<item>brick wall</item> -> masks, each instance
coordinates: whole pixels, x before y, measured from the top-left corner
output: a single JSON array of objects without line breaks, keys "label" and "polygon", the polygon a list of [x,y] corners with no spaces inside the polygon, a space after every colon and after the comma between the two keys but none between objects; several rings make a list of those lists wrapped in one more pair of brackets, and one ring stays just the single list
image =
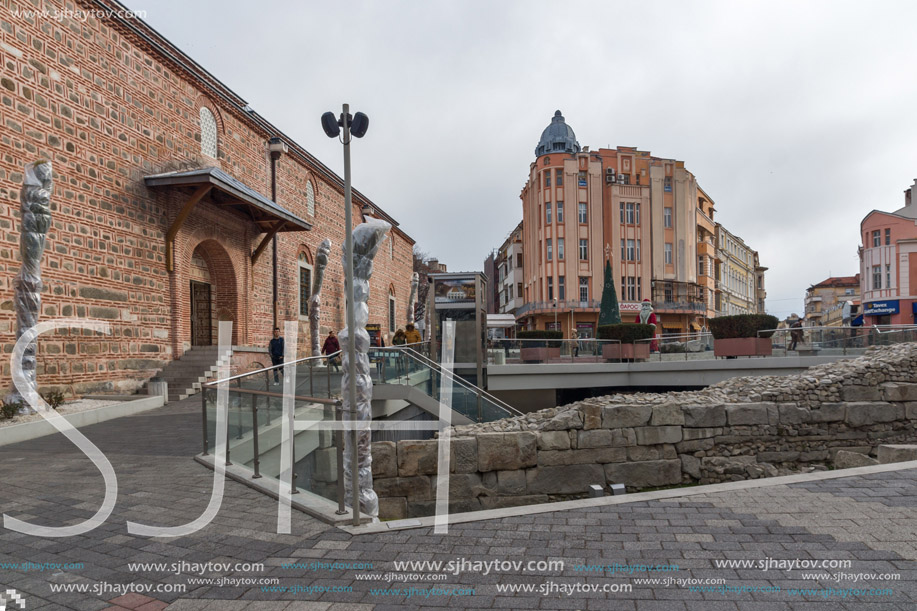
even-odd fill
[{"label": "brick wall", "polygon": [[[39,387],[60,386],[78,392],[93,390],[131,390],[190,345],[190,258],[197,247],[212,275],[216,317],[234,320],[234,343],[245,345],[266,345],[272,328],[270,248],[252,269],[249,256],[263,237],[254,223],[205,201],[199,203],[176,237],[174,274],[165,270],[165,234],[188,195],[175,190],[146,188],[142,176],[186,168],[217,166],[270,198],[269,131],[241,110],[242,102],[211,77],[168,59],[122,24],[110,19],[61,20],[15,15],[13,9],[35,7],[13,2],[0,8],[0,338],[4,353],[9,354],[15,339],[15,318],[12,308],[12,280],[19,268],[19,192],[24,164],[44,157],[54,164],[53,223],[43,261],[43,320],[58,317],[101,318],[113,323],[110,337],[63,331],[39,341]],[[339,248],[343,240],[343,196],[340,187],[301,153],[284,156],[277,164],[278,204],[315,225],[312,232],[279,234],[280,320],[297,319],[299,251],[314,253],[321,240],[329,236],[335,245],[326,275],[322,326],[343,327],[342,275]],[[384,323],[389,285],[394,286],[400,319],[409,290],[412,239],[395,229],[395,257],[392,261],[385,246],[378,256],[370,305],[371,321]],[[217,121],[219,145],[218,160],[201,155],[199,113],[201,106],[211,109]],[[307,213],[303,192],[311,179],[317,200],[314,218]],[[0,388],[9,386],[9,362],[0,364]],[[77,3],[47,2],[46,7],[91,8]],[[359,204],[354,205],[354,219],[359,222]]]}]

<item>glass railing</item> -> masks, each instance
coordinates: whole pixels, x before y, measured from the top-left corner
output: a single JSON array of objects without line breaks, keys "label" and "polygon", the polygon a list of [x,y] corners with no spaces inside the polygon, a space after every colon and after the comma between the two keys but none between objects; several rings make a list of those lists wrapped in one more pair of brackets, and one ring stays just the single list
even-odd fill
[{"label": "glass railing", "polygon": [[[208,454],[215,444],[217,389],[220,384],[227,384],[228,404],[227,465],[239,465],[251,470],[253,480],[263,476],[280,480],[281,471],[283,395],[281,365],[234,376],[205,384],[202,389],[203,454]],[[294,477],[294,488],[303,489],[333,501],[341,501],[338,477],[341,467],[339,432],[319,428],[316,423],[340,419],[340,401],[334,394],[336,380],[339,388],[340,373],[333,372],[334,365],[328,361],[336,358],[339,353],[326,356],[311,357],[295,361],[296,377],[295,390],[292,397],[294,420],[309,421],[296,427],[290,447]]]},{"label": "glass railing", "polygon": [[793,328],[786,328],[760,331],[759,336],[770,335],[775,355],[849,355],[854,356],[864,353],[870,346],[884,346],[917,341],[917,325],[876,325],[874,326],[846,326],[838,327],[816,326]]},{"label": "glass railing", "polygon": [[604,362],[608,359],[616,359],[612,347],[620,344],[620,340],[601,340],[589,338],[575,340],[569,339],[498,339],[488,339],[486,350],[488,364],[494,365],[538,363],[579,363]]},{"label": "glass railing", "polygon": [[389,348],[371,348],[369,354],[371,364],[370,371],[374,383],[407,385],[417,388],[437,401],[441,400],[441,389],[443,377],[451,384],[452,410],[464,416],[473,422],[486,422],[521,415],[519,411],[482,389],[465,380],[461,376],[443,370],[441,366],[410,346],[393,346]]},{"label": "glass railing", "polygon": [[713,335],[705,332],[694,332],[682,334],[667,334],[652,338],[636,340],[635,345],[642,347],[644,353],[648,354],[645,360],[654,361],[713,359]]}]

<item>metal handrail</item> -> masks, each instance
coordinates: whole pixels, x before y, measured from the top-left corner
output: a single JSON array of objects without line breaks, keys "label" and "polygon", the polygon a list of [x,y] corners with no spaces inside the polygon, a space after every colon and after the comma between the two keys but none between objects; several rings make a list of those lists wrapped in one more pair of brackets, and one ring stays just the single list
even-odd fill
[{"label": "metal handrail", "polygon": [[712,337],[712,333],[708,332],[694,332],[696,333],[670,334],[660,335],[650,338],[639,339],[635,340],[635,343],[640,342],[644,342],[661,341],[673,339],[684,338],[691,340],[699,340],[708,337]]},{"label": "metal handrail", "polygon": [[[459,376],[447,371],[443,370],[441,365],[408,347],[403,351],[430,368],[438,371],[441,375],[445,375],[453,381],[473,392],[482,394],[480,395],[486,398],[492,403],[501,407],[515,416],[519,416],[524,415],[520,411],[487,392],[487,391],[468,382]],[[402,346],[395,346],[396,349],[403,348]]]},{"label": "metal handrail", "polygon": [[295,360],[288,363],[281,364],[247,372],[219,380],[216,380],[204,383],[203,386],[214,386],[223,382],[228,382],[245,377],[251,376],[258,374],[272,371],[275,369],[282,368],[288,365],[293,365],[307,361],[314,360],[327,359],[341,354],[341,350],[327,355],[313,356]]}]

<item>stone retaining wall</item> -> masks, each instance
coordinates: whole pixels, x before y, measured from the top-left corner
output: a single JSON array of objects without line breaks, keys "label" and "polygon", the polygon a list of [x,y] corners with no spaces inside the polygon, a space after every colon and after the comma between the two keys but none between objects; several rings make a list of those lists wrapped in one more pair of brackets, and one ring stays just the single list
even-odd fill
[{"label": "stone retaining wall", "polygon": [[[742,480],[851,464],[850,452],[863,464],[870,464],[880,444],[915,442],[917,431],[917,346],[907,344],[878,348],[857,359],[814,367],[799,376],[736,378],[699,391],[656,394],[617,395],[591,399],[491,423],[455,427],[451,432],[450,512],[539,503],[585,495],[590,485],[624,483],[629,490],[676,485]],[[382,519],[431,515],[434,511],[437,465],[437,440],[422,441],[378,442],[373,444],[373,470]]]}]

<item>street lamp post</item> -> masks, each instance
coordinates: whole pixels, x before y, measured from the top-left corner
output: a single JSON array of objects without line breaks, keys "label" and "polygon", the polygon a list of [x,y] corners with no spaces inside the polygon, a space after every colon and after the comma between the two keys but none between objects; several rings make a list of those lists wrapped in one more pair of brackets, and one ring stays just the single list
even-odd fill
[{"label": "street lamp post", "polygon": [[554,317],[554,330],[557,330],[557,307],[558,303],[556,298],[553,299]]},{"label": "street lamp post", "polygon": [[345,237],[345,308],[349,340],[347,344],[349,372],[347,389],[352,421],[354,425],[352,432],[352,453],[351,466],[353,470],[352,481],[352,506],[354,513],[354,525],[359,525],[359,490],[357,474],[358,456],[358,433],[356,425],[356,378],[355,321],[353,297],[353,255],[352,198],[350,148],[351,136],[362,137],[365,133],[368,126],[368,118],[362,113],[357,113],[355,118],[349,114],[349,104],[343,104],[342,113],[338,120],[330,111],[322,115],[322,125],[325,132],[329,137],[337,137],[341,133],[344,152]]}]

